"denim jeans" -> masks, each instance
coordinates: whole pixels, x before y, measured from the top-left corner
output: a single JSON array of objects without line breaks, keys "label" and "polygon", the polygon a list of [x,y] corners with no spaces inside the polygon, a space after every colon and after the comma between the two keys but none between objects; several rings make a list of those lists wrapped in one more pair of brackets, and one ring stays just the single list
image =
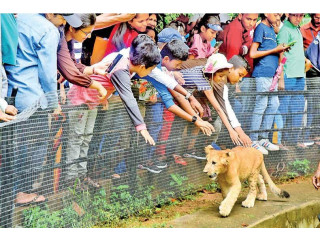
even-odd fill
[{"label": "denim jeans", "polygon": [[[238,115],[238,114],[235,109],[234,109],[237,116],[239,116],[238,119],[241,124],[243,130],[246,131],[250,129],[250,125],[252,116],[253,108],[254,96],[242,96],[238,99],[242,107],[241,112],[242,113]],[[243,80],[239,84],[241,92],[244,93],[248,92],[249,93],[255,91],[256,87],[255,84],[255,79],[253,78],[243,78]]]},{"label": "denim jeans", "polygon": [[67,165],[67,179],[73,179],[87,173],[87,161],[71,164],[79,158],[87,157],[88,152],[96,119],[97,115],[97,109],[88,110],[86,109],[80,109],[78,110],[74,110],[69,112],[69,135],[67,153],[67,158],[66,163],[71,165]]},{"label": "denim jeans", "polygon": [[[303,111],[304,111],[305,101],[304,95],[287,95],[279,97],[280,103],[279,110],[282,114],[283,122],[285,128],[297,128],[302,127]],[[305,87],[305,77],[293,78],[287,78],[286,74],[284,75],[285,91],[303,91]],[[300,135],[301,130],[289,130],[289,132],[284,132],[283,137],[285,141],[293,143],[297,143]]]},{"label": "denim jeans", "polygon": [[[266,96],[268,95],[257,95],[252,117],[251,126],[251,130],[271,129],[275,115],[279,106],[279,101],[278,96],[274,95]],[[268,77],[260,77],[255,79],[256,81],[256,92],[269,92],[270,87],[272,82],[272,78]],[[269,138],[268,137],[268,132],[261,133],[250,133],[250,137],[252,141],[258,141],[258,135],[265,139]]]},{"label": "denim jeans", "polygon": [[[307,127],[311,127],[313,122],[317,122],[318,119],[315,118],[319,118],[320,108],[320,104],[317,96],[319,96],[320,90],[320,77],[314,77],[312,78],[307,78],[306,81],[307,86],[307,90],[315,92],[310,95],[307,96],[307,113],[308,111],[307,118]],[[314,130],[307,130],[305,134],[305,139],[309,139],[313,137],[317,137],[320,135],[316,132],[318,132],[318,128]]]}]

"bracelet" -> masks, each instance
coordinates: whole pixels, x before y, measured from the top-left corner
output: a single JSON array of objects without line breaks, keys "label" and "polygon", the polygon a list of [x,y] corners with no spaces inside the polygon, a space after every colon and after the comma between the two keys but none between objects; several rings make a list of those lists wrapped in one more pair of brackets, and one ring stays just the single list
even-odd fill
[{"label": "bracelet", "polygon": [[92,65],[93,74],[96,74],[95,71],[94,65],[93,67]]},{"label": "bracelet", "polygon": [[185,97],[186,101],[187,100],[191,97],[192,94],[188,92],[187,93]]},{"label": "bracelet", "polygon": [[192,117],[192,121],[190,122],[195,123],[197,120],[197,116],[196,115]]}]

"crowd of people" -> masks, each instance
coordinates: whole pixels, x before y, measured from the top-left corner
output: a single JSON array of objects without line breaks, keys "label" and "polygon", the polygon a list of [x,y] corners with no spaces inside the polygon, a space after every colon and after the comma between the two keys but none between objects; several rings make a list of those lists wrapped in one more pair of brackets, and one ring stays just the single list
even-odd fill
[{"label": "crowd of people", "polygon": [[[170,161],[184,166],[188,164],[186,157],[205,159],[204,152],[194,147],[203,144],[198,136],[200,131],[206,135],[215,149],[220,149],[217,141],[223,125],[226,129],[233,144],[256,148],[266,155],[269,151],[288,150],[288,146],[305,148],[312,144],[320,144],[320,135],[313,129],[307,132],[307,141],[301,141],[301,130],[306,99],[303,94],[270,95],[261,93],[281,91],[302,91],[306,89],[320,91],[320,51],[319,47],[320,33],[320,14],[309,14],[311,21],[300,27],[305,14],[299,13],[265,13],[261,14],[240,13],[232,20],[222,14],[199,14],[181,15],[158,32],[160,15],[152,13],[122,14],[82,14],[48,13],[44,14],[1,14],[2,72],[2,97],[0,101],[0,120],[11,121],[20,113],[31,107],[45,95],[45,101],[41,101],[42,109],[52,109],[52,115],[62,114],[61,106],[67,102],[75,108],[68,112],[69,125],[65,177],[71,184],[78,177],[87,185],[99,188],[101,184],[87,175],[87,161],[81,162],[76,160],[87,157],[100,104],[104,110],[108,110],[108,100],[113,94],[120,97],[135,129],[150,146],[146,148],[146,160],[136,167],[157,174],[167,168]],[[42,152],[26,160],[23,154],[14,162],[18,167],[14,169],[15,179],[15,202],[17,206],[46,201],[45,196],[30,192],[32,183],[26,183],[25,170],[25,161],[41,163],[45,159],[47,142],[43,140]],[[177,133],[181,135],[186,127],[191,138],[183,153],[174,145],[168,147],[164,142],[174,139]],[[28,152],[27,139],[32,138],[34,131],[18,131],[20,150]],[[258,95],[231,99],[229,92],[248,92],[253,85]],[[312,111],[316,103],[309,96],[307,127],[315,125]],[[293,131],[279,132],[277,142],[272,142],[271,131],[275,124],[280,128],[289,128]],[[11,96],[16,87],[15,106],[8,105],[3,97]],[[39,119],[43,129],[48,129],[49,116]],[[320,182],[319,170],[314,178],[315,186]],[[253,113],[248,116],[249,105],[253,106]],[[113,178],[120,178],[119,174],[114,173]],[[179,119],[185,120],[185,124],[180,124]],[[76,108],[85,104],[86,108]]]}]

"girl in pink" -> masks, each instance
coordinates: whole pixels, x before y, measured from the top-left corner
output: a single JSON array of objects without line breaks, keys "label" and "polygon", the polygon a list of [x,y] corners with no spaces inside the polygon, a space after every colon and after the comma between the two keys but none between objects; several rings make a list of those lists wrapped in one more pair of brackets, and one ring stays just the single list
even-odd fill
[{"label": "girl in pink", "polygon": [[207,58],[211,56],[217,49],[211,46],[211,41],[215,38],[218,31],[222,31],[222,29],[220,25],[220,23],[216,16],[208,15],[206,14],[200,21],[198,25],[198,33],[197,33],[190,37],[189,46],[190,46],[189,53],[189,59]]}]

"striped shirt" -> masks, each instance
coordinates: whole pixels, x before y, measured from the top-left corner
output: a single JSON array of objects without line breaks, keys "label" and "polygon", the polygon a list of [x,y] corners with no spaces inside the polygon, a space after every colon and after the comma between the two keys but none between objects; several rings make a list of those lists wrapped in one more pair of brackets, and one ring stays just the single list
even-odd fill
[{"label": "striped shirt", "polygon": [[192,68],[186,69],[184,69],[180,71],[182,74],[185,81],[185,82],[182,86],[186,88],[187,89],[191,89],[201,91],[209,90],[212,89],[209,82],[207,80],[204,76],[203,70],[203,66],[197,66]]}]

